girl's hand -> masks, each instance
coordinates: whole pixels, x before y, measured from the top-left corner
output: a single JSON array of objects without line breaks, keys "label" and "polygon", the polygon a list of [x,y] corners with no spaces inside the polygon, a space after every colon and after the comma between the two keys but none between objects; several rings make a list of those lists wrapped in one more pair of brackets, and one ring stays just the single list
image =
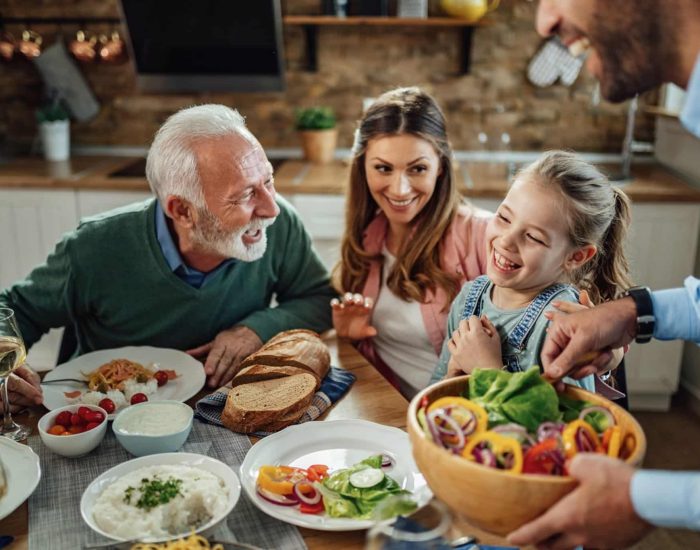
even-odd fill
[{"label": "girl's hand", "polygon": [[472,316],[467,320],[461,320],[448,343],[448,348],[451,354],[446,377],[452,377],[462,374],[469,374],[476,368],[491,368],[500,369],[502,365],[500,337],[496,329],[486,316],[480,317]]},{"label": "girl's hand", "polygon": [[349,292],[344,294],[341,299],[336,298],[332,299],[330,303],[332,310],[332,314],[333,324],[338,336],[342,338],[347,338],[351,340],[360,340],[376,336],[377,330],[369,324],[373,306],[373,300],[368,297],[364,297],[360,294],[354,294]]}]

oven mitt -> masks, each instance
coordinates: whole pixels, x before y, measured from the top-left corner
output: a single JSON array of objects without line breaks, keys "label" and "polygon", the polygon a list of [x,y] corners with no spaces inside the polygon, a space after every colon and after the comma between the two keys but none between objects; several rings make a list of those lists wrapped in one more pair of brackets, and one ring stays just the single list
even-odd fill
[{"label": "oven mitt", "polygon": [[527,75],[530,82],[540,87],[552,86],[559,78],[562,84],[569,86],[575,82],[584,62],[584,56],[575,57],[555,37],[546,41],[530,62]]},{"label": "oven mitt", "polygon": [[33,59],[47,89],[55,89],[66,104],[74,118],[79,121],[86,121],[96,116],[99,111],[100,106],[76,64],[70,56],[65,47],[62,40],[57,40],[54,44],[44,50],[41,55]]}]

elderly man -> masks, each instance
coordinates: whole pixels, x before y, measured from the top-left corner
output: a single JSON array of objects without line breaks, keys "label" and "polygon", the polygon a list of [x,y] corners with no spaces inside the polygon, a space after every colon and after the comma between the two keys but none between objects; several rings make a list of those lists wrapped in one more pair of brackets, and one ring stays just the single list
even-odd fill
[{"label": "elderly man", "polygon": [[[156,198],[83,220],[76,230],[65,236],[45,263],[0,295],[0,305],[15,309],[19,327],[28,348],[52,327],[72,325],[77,333],[78,353],[128,345],[150,345],[181,349],[205,359],[205,369],[210,387],[226,383],[233,377],[241,360],[279,331],[298,327],[321,331],[331,327],[329,300],[332,296],[327,271],[318,257],[298,215],[287,202],[275,195],[273,171],[260,145],[237,112],[222,105],[204,105],[183,110],[170,117],[157,133],[147,159],[147,178]],[[10,386],[10,404],[24,405],[42,401],[37,378],[28,369],[19,369]],[[273,294],[279,305],[271,308]]]},{"label": "elderly man", "polygon": [[[673,82],[689,91],[681,122],[700,138],[700,3],[696,0],[619,0],[540,0],[537,22],[538,31],[544,35],[557,34],[565,45],[591,43],[587,66],[600,81],[603,95],[612,101],[621,101],[666,82]],[[537,544],[539,548],[564,549],[582,545],[599,548],[620,548],[636,543],[655,525],[700,530],[700,472],[637,471],[620,461],[593,454],[576,455],[568,470],[579,482],[578,487],[543,515],[510,535],[510,541],[516,544]],[[595,372],[599,366],[595,364],[575,368],[576,359],[591,351],[615,348],[636,340],[641,344],[653,337],[660,339],[684,339],[700,343],[700,279],[688,277],[683,288],[652,292],[643,288],[630,289],[628,297],[568,316],[555,315],[542,351],[542,361],[546,373],[553,378],[560,378],[568,373],[577,378]]]}]

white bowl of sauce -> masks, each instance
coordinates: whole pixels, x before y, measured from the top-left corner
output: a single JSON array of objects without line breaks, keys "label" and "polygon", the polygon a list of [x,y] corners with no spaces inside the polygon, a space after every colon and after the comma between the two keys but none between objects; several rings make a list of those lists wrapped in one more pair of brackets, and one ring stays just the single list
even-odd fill
[{"label": "white bowl of sauce", "polygon": [[186,404],[176,401],[152,401],[130,406],[122,411],[115,417],[112,428],[118,441],[129,452],[135,456],[139,456],[176,451],[181,448],[188,437],[192,427],[193,417],[193,410]]}]

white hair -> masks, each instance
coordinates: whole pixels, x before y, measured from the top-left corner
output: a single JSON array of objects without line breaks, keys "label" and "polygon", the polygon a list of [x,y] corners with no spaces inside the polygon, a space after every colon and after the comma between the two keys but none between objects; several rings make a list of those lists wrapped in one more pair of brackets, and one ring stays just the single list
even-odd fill
[{"label": "white hair", "polygon": [[239,134],[250,140],[252,136],[246,127],[244,118],[235,110],[223,105],[206,104],[183,109],[169,117],[156,134],[148,154],[146,166],[146,176],[152,191],[158,198],[163,206],[165,198],[170,195],[176,195],[189,201],[197,208],[206,208],[203,192],[198,171],[196,157],[191,147],[193,141],[202,138]]}]

